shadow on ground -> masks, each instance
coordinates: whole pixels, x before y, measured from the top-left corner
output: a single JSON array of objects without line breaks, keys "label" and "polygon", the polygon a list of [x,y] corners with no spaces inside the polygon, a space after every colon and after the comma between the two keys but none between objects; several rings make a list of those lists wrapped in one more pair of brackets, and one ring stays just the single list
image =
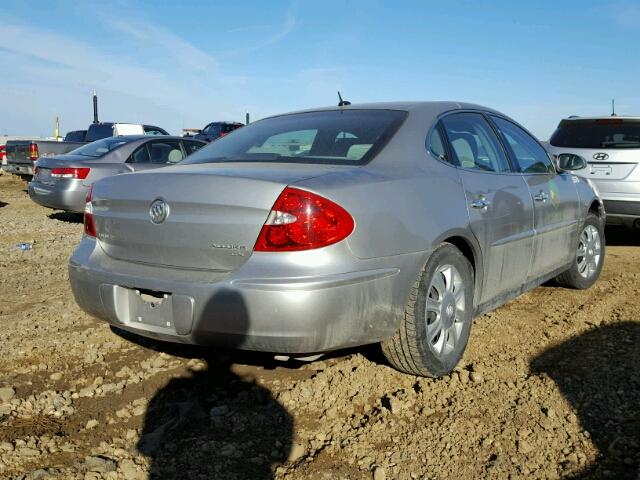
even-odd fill
[{"label": "shadow on ground", "polygon": [[[253,479],[260,480],[274,478],[274,469],[288,458],[292,443],[293,420],[286,410],[273,398],[270,391],[257,384],[253,378],[238,375],[232,371],[231,351],[158,342],[115,330],[120,335],[145,347],[183,357],[203,359],[206,363],[206,369],[191,372],[187,377],[173,378],[153,396],[148,406],[142,433],[137,448],[151,460],[149,479],[179,478],[234,479]],[[229,348],[240,346],[248,329],[248,315],[242,298],[237,294],[225,293],[223,298],[213,298],[209,304],[220,311],[221,302],[233,324],[234,335],[226,339]],[[254,359],[266,357],[254,354]],[[252,355],[243,355],[244,360]]]},{"label": "shadow on ground", "polygon": [[634,230],[624,227],[610,226],[606,228],[605,237],[607,246],[640,246],[640,230]]},{"label": "shadow on ground", "polygon": [[7,203],[2,201],[1,201],[0,202],[0,208],[2,208],[10,204]]},{"label": "shadow on ground", "polygon": [[61,221],[67,223],[83,223],[83,213],[77,213],[62,211],[58,211],[48,215],[48,218],[55,220]]},{"label": "shadow on ground", "polygon": [[598,328],[548,349],[532,361],[531,368],[534,373],[544,373],[554,380],[562,393],[575,409],[582,427],[588,432],[599,451],[599,460],[573,479],[591,479],[610,478],[635,480],[639,478],[640,446],[640,322],[623,322]]}]

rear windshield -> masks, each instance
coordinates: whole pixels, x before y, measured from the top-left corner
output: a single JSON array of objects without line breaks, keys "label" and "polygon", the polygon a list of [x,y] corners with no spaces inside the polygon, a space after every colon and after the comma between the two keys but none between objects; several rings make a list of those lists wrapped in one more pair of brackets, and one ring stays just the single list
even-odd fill
[{"label": "rear windshield", "polygon": [[73,150],[69,153],[71,154],[84,156],[98,158],[115,149],[129,142],[137,139],[138,138],[127,139],[120,137],[112,137],[96,141]]},{"label": "rear windshield", "polygon": [[113,124],[93,124],[89,126],[86,139],[87,142],[93,142],[93,141],[113,136]]},{"label": "rear windshield", "polygon": [[613,149],[640,148],[640,121],[634,120],[610,118],[612,119],[562,120],[550,140],[550,145],[558,147],[599,149],[604,148]]},{"label": "rear windshield", "polygon": [[229,162],[277,162],[343,164],[363,164],[370,160],[394,134],[406,116],[406,112],[390,110],[341,110],[284,115],[259,121],[238,129],[203,148],[186,159],[182,164]]}]

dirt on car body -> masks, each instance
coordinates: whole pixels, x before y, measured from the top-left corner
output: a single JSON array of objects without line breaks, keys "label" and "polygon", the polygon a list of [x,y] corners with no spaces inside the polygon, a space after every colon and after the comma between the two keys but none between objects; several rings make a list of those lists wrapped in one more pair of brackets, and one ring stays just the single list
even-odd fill
[{"label": "dirt on car body", "polygon": [[[640,450],[640,236],[627,230],[609,230],[607,257],[601,278],[590,290],[576,291],[544,286],[473,322],[473,339],[460,365],[450,376],[436,380],[402,374],[389,367],[375,347],[343,351],[311,363],[276,363],[270,356],[158,343],[114,330],[82,313],[73,302],[67,278],[67,259],[82,235],[81,218],[60,217],[28,200],[23,180],[0,174],[0,477],[12,479],[60,478],[109,479],[176,478],[406,479],[549,478],[638,478]],[[31,251],[15,248],[20,241],[33,244]]]}]

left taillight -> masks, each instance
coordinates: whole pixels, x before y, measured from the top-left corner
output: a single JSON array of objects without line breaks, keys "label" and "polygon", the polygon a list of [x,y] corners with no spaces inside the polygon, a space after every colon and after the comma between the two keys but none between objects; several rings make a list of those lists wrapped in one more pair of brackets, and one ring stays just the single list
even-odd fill
[{"label": "left taillight", "polygon": [[85,203],[84,216],[84,233],[88,236],[92,237],[96,237],[96,228],[93,213],[92,196],[93,186],[91,186],[87,194]]},{"label": "left taillight", "polygon": [[0,145],[0,163],[5,157],[5,145]]},{"label": "left taillight", "polygon": [[71,168],[65,167],[63,168],[51,168],[51,176],[57,178],[86,179],[91,169],[87,167],[75,168]]},{"label": "left taillight", "polygon": [[28,151],[28,156],[29,160],[34,161],[36,161],[39,157],[39,151],[38,146],[36,143],[32,142],[29,144]]}]

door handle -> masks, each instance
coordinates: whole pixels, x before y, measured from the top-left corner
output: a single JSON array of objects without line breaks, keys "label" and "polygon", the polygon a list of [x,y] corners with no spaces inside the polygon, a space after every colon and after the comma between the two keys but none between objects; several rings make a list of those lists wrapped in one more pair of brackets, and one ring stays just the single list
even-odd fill
[{"label": "door handle", "polygon": [[485,210],[489,207],[491,203],[486,198],[482,197],[480,197],[480,198],[471,202],[471,207],[475,209]]},{"label": "door handle", "polygon": [[540,191],[539,194],[538,194],[533,197],[535,201],[541,202],[545,203],[548,199],[549,198],[547,194],[543,191]]}]

